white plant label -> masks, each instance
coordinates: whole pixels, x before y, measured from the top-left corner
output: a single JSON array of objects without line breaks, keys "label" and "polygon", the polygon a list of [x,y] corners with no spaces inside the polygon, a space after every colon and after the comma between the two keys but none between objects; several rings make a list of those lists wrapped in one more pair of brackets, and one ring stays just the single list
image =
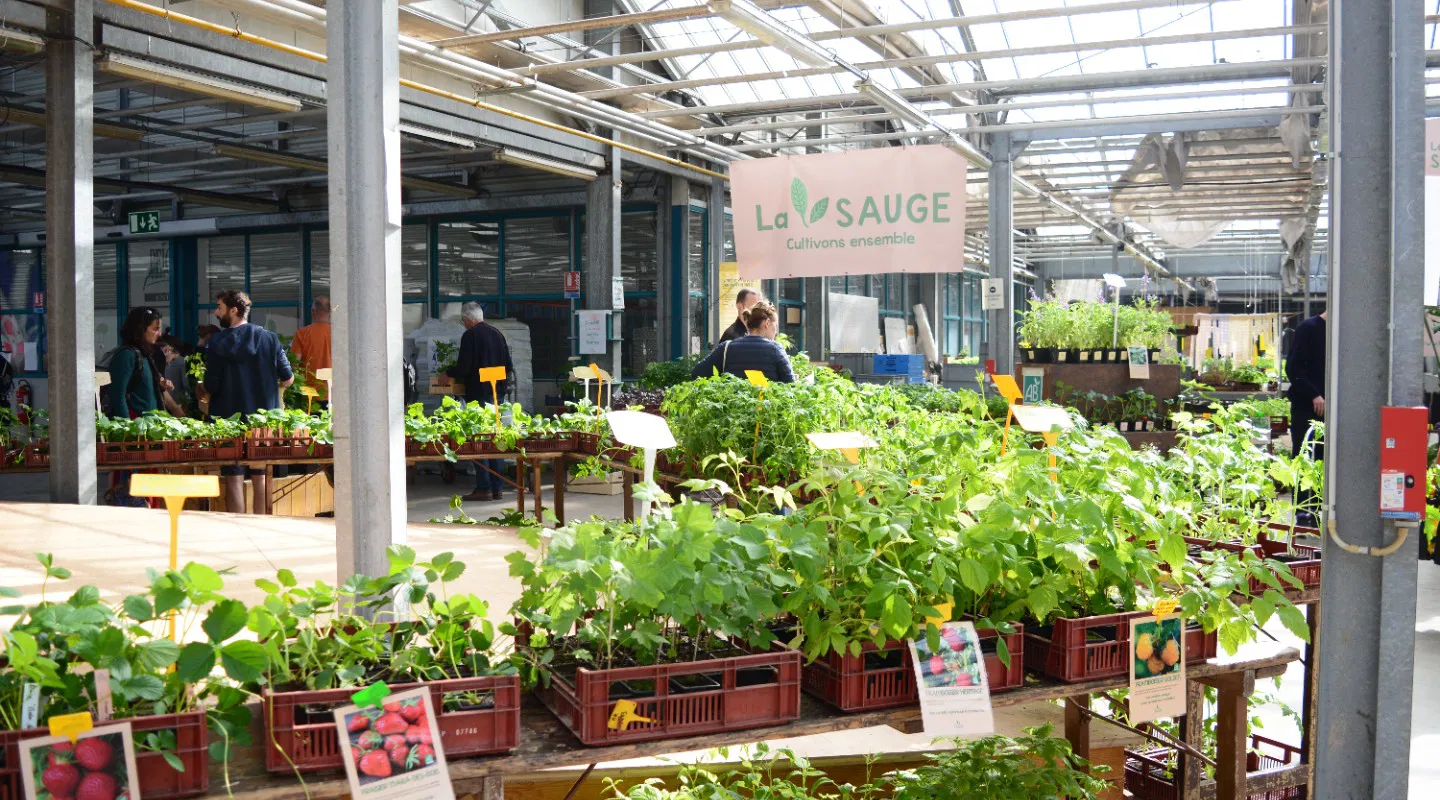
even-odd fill
[{"label": "white plant label", "polygon": [[1182,715],[1186,712],[1186,683],[1184,651],[1185,623],[1179,615],[1156,616],[1147,615],[1130,620],[1129,660],[1130,665],[1129,720],[1133,724]]},{"label": "white plant label", "polygon": [[982,736],[994,733],[994,718],[990,695],[987,670],[978,635],[972,622],[948,622],[940,627],[939,648],[932,651],[924,635],[908,642],[916,677],[924,732],[933,736]]}]

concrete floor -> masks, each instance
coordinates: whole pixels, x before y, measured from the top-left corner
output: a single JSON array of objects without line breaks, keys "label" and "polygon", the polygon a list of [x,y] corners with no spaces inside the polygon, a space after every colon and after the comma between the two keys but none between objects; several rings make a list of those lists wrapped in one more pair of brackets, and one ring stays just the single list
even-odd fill
[{"label": "concrete floor", "polygon": [[[115,508],[104,527],[81,524],[33,531],[25,523],[27,513],[39,522],[46,509],[21,506],[10,522],[11,535],[0,539],[0,585],[22,588],[25,603],[38,599],[39,575],[34,568],[33,552],[54,552],[57,562],[76,571],[70,587],[92,582],[114,598],[141,588],[145,569],[164,562],[164,512]],[[329,521],[214,515],[202,530],[187,534],[182,520],[182,562],[190,560],[230,569],[226,589],[250,604],[262,599],[253,579],[272,576],[282,566],[293,570],[302,582],[335,578],[333,523]],[[469,567],[453,589],[478,594],[489,601],[497,619],[516,599],[520,587],[508,576],[503,556],[524,545],[509,530],[422,524],[449,513],[452,495],[469,491],[474,479],[462,474],[448,486],[436,474],[420,474],[408,488],[409,542],[422,557],[450,549]],[[1410,797],[1416,800],[1440,797],[1440,763],[1433,756],[1440,744],[1440,687],[1433,678],[1440,673],[1440,565],[1420,562],[1417,601],[1417,628]],[[811,757],[924,749],[929,742],[923,734],[906,736],[887,728],[777,741]],[[44,475],[0,476],[0,502],[45,503],[48,491]],[[567,493],[567,517],[621,516],[621,497]],[[1297,662],[1277,684],[1261,683],[1259,693],[1270,693],[1297,711],[1301,708],[1301,667]],[[1263,734],[1282,741],[1298,742],[1298,728],[1275,706],[1254,709],[1264,723]],[[513,492],[503,501],[464,504],[469,515],[480,521],[514,508]],[[1266,630],[1285,644],[1299,643],[1276,623]]]}]

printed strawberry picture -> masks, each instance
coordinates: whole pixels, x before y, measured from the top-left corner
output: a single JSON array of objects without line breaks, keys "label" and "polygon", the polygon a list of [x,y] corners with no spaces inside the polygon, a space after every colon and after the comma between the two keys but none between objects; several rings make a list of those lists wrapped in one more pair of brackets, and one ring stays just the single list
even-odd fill
[{"label": "printed strawberry picture", "polygon": [[348,733],[351,757],[356,779],[361,786],[367,785],[436,765],[438,760],[434,745],[430,718],[427,713],[428,694],[412,696],[389,697],[379,707],[348,711],[344,709],[338,711],[343,729]]},{"label": "printed strawberry picture", "polygon": [[73,744],[66,740],[44,744],[27,744],[32,781],[27,781],[27,787],[33,786],[33,792],[27,795],[38,800],[116,800],[130,796],[130,778],[123,731],[112,728],[113,732],[84,736]]},{"label": "printed strawberry picture", "polygon": [[983,685],[983,660],[978,641],[968,629],[958,624],[947,624],[941,627],[937,650],[931,651],[927,640],[924,636],[916,640],[916,653],[919,660],[922,683],[925,688],[958,687],[971,687]]}]

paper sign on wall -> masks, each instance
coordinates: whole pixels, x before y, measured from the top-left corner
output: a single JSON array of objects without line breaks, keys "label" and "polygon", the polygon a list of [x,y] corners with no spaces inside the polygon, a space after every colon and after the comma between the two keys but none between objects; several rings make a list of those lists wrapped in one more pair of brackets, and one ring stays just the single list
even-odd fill
[{"label": "paper sign on wall", "polygon": [[1005,306],[1005,287],[1006,281],[1002,278],[988,278],[982,280],[982,309],[987,311],[994,310],[1003,310]]},{"label": "paper sign on wall", "polygon": [[925,635],[909,642],[919,695],[924,732],[933,736],[970,736],[987,735],[994,732],[994,719],[990,696],[987,671],[978,636],[972,622],[948,622],[940,627],[939,648],[932,650]]},{"label": "paper sign on wall", "polygon": [[1186,711],[1187,699],[1184,654],[1184,620],[1177,615],[1159,617],[1147,615],[1130,620],[1130,672],[1129,717],[1131,724],[1183,715]]},{"label": "paper sign on wall", "polygon": [[748,289],[763,294],[760,280],[741,279],[739,275],[739,265],[733,261],[722,261],[718,267],[718,292],[713,296],[718,320],[723,327],[730,325],[735,313],[735,300],[741,289]]},{"label": "paper sign on wall", "polygon": [[608,311],[585,310],[576,312],[578,320],[578,352],[582,354],[602,354],[607,351],[606,330]]}]

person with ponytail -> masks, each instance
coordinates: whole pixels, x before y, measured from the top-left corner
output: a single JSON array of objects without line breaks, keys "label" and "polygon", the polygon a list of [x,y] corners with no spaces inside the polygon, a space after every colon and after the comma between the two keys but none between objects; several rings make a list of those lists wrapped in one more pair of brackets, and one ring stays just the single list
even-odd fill
[{"label": "person with ponytail", "polygon": [[791,383],[796,380],[789,358],[775,339],[778,333],[778,313],[776,307],[767,301],[761,300],[742,313],[747,335],[720,344],[692,370],[692,376],[698,378],[727,373],[744,379],[748,370],[761,371],[771,382]]}]

